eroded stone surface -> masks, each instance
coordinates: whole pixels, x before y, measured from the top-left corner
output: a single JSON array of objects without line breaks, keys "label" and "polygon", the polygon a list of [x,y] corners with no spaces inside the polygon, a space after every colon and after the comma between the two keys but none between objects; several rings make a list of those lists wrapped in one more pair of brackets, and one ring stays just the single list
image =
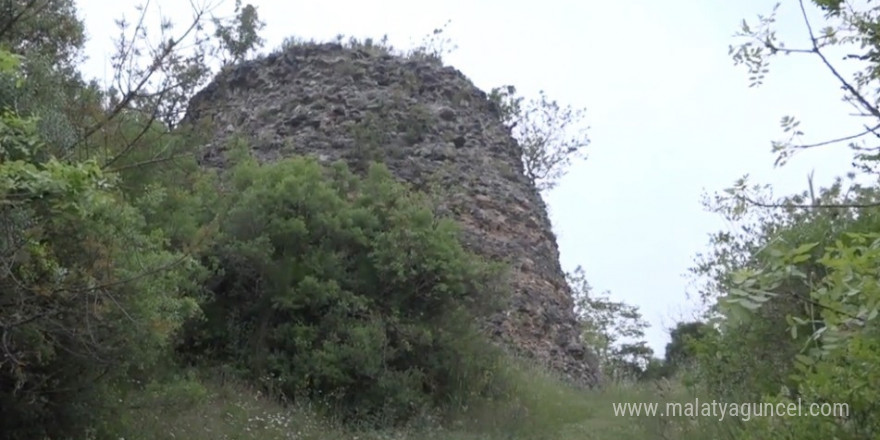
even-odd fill
[{"label": "eroded stone surface", "polygon": [[382,160],[396,176],[418,188],[441,195],[441,210],[453,216],[462,225],[464,245],[479,254],[512,262],[514,295],[508,311],[484,320],[491,334],[518,352],[537,359],[576,383],[594,385],[599,380],[595,357],[581,344],[575,322],[571,293],[560,267],[558,249],[543,200],[523,173],[517,145],[486,96],[460,72],[430,59],[407,59],[372,50],[344,48],[337,44],[300,45],[227,69],[191,101],[187,120],[212,123],[214,138],[204,147],[202,161],[206,166],[223,166],[227,138],[234,133],[246,136],[257,159],[267,162],[294,155],[312,155],[323,161],[344,160],[356,168],[370,158]]}]

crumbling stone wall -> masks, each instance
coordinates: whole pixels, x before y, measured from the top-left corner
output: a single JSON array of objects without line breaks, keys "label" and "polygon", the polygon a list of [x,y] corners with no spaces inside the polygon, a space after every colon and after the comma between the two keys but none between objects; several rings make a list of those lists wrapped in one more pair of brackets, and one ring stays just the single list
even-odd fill
[{"label": "crumbling stone wall", "polygon": [[487,257],[504,259],[512,263],[512,304],[507,312],[485,319],[490,334],[518,352],[536,359],[578,384],[593,385],[599,380],[596,359],[580,342],[570,290],[560,266],[558,249],[544,203],[537,190],[523,174],[519,150],[508,129],[500,121],[497,108],[462,73],[431,58],[402,58],[374,48],[348,48],[330,43],[297,45],[264,57],[226,69],[191,101],[187,121],[212,123],[214,137],[203,150],[203,165],[223,167],[228,137],[239,134],[248,139],[255,156],[263,162],[294,155],[313,155],[324,161],[344,160],[357,169],[371,160],[382,160],[397,177],[440,197],[440,210],[455,217],[462,226],[464,243],[470,249]]}]

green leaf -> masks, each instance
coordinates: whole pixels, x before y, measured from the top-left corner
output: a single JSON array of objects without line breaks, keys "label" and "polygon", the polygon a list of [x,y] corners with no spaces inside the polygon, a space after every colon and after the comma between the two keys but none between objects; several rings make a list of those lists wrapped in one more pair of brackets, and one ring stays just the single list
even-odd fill
[{"label": "green leaf", "polygon": [[747,271],[743,270],[744,271],[737,271],[731,274],[731,282],[735,284],[740,285],[751,279],[752,274]]},{"label": "green leaf", "polygon": [[815,364],[815,360],[811,357],[804,355],[800,354],[796,354],[795,357],[796,361],[808,366],[811,366]]},{"label": "green leaf", "polygon": [[785,253],[779,249],[774,247],[772,247],[767,249],[767,251],[770,256],[774,258],[781,258],[785,256]]},{"label": "green leaf", "polygon": [[791,316],[790,319],[799,325],[803,325],[807,324],[807,321],[799,317],[795,316]]},{"label": "green leaf", "polygon": [[751,311],[754,311],[760,308],[762,304],[755,302],[750,299],[742,298],[739,302],[742,306]]},{"label": "green leaf", "polygon": [[17,55],[9,52],[5,50],[0,49],[0,73],[11,72],[15,71],[19,67],[20,63],[20,57]]},{"label": "green leaf", "polygon": [[742,289],[737,288],[733,288],[730,290],[730,294],[739,297],[744,298],[748,298],[752,296],[751,293],[748,292]]},{"label": "green leaf", "polygon": [[802,254],[808,252],[814,248],[820,243],[816,242],[813,242],[815,243],[807,243],[802,245],[798,247],[791,252],[794,254]]}]

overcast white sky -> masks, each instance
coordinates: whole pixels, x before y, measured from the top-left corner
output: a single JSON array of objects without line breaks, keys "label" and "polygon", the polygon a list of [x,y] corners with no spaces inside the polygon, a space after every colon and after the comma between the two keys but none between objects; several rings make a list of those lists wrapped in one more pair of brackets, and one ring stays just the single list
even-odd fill
[{"label": "overcast white sky", "polygon": [[[697,252],[706,249],[708,234],[726,226],[719,217],[704,211],[700,204],[702,191],[719,191],[747,172],[758,182],[774,184],[779,195],[806,189],[806,176],[814,167],[816,184],[826,185],[849,168],[849,153],[839,148],[804,153],[783,169],[773,169],[769,142],[782,134],[777,124],[781,116],[792,113],[802,119],[808,141],[841,135],[859,127],[847,114],[834,79],[810,56],[779,58],[763,88],[749,89],[745,69],[733,65],[727,51],[741,20],[771,11],[774,0],[672,0],[564,1],[560,0],[330,1],[251,0],[266,23],[267,49],[274,49],[288,36],[329,40],[338,34],[379,38],[386,33],[394,47],[407,47],[450,19],[447,33],[459,48],[445,59],[484,89],[511,83],[527,97],[542,89],[562,103],[587,108],[591,142],[588,160],[575,165],[557,189],[546,196],[560,247],[563,268],[569,271],[582,264],[594,289],[611,291],[612,297],[638,306],[652,325],[649,343],[661,357],[668,338],[667,328],[679,320],[691,317],[698,304],[687,298],[688,280],[684,277]],[[114,0],[77,0],[89,33],[87,74],[101,78],[117,32],[112,20],[124,14],[134,19],[134,2]],[[779,33],[804,42],[805,31],[794,2],[786,0],[780,10]],[[190,16],[188,3],[181,0],[152,0],[177,23],[184,23]],[[235,0],[228,0],[221,10],[231,11]]]}]

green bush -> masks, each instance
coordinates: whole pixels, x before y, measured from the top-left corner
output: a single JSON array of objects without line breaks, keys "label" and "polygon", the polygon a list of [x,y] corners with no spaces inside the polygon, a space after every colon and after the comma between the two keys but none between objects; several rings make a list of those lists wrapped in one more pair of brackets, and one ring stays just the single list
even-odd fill
[{"label": "green bush", "polygon": [[[718,240],[712,264],[716,281],[714,310],[720,312],[717,322],[719,331],[695,344],[697,364],[692,376],[696,385],[714,395],[734,401],[824,403],[845,403],[850,414],[838,417],[795,417],[744,425],[737,439],[767,438],[768,433],[786,438],[875,438],[880,425],[875,398],[880,359],[877,340],[878,295],[876,269],[880,256],[876,231],[880,225],[877,209],[791,210],[757,218],[759,222],[744,229],[752,235]],[[844,204],[838,183],[819,192],[820,202]],[[855,187],[849,191],[869,201],[876,198],[876,189]],[[798,201],[792,196],[787,202]]]},{"label": "green bush", "polygon": [[184,321],[198,312],[198,304],[187,296],[199,287],[200,264],[190,256],[167,249],[164,234],[147,226],[142,215],[122,198],[113,175],[104,173],[94,161],[71,163],[38,158],[45,147],[34,125],[9,112],[0,115],[0,132],[4,137],[0,149],[0,252],[0,366],[0,432],[3,438],[17,439],[77,437],[102,418],[108,418],[117,405],[111,405],[167,355],[171,338]]},{"label": "green bush", "polygon": [[491,389],[496,359],[474,327],[473,315],[488,313],[500,304],[504,288],[500,266],[484,262],[461,248],[454,223],[434,217],[429,201],[397,183],[383,166],[373,165],[362,180],[340,163],[328,169],[309,159],[292,159],[262,166],[249,159],[236,167],[220,190],[225,195],[217,240],[207,252],[217,272],[209,284],[214,296],[204,307],[206,319],[191,326],[181,352],[189,359],[218,361],[246,374],[290,399],[304,397],[327,406],[345,419],[387,424],[399,422],[429,409],[467,400]]}]

